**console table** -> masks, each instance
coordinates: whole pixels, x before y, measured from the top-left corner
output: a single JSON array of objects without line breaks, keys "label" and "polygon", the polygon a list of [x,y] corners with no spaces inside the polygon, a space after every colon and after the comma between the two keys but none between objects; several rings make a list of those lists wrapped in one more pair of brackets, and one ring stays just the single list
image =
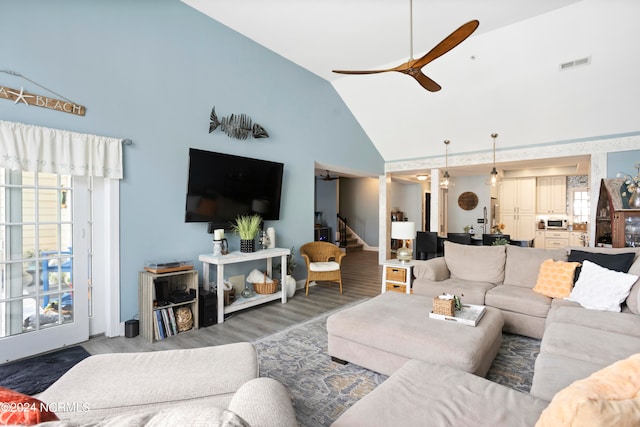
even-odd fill
[{"label": "console table", "polygon": [[267,275],[272,277],[272,258],[281,256],[281,266],[287,266],[287,256],[291,254],[291,250],[286,248],[271,248],[249,253],[235,251],[225,255],[214,256],[213,254],[205,254],[199,255],[199,261],[203,262],[203,276],[205,289],[209,286],[210,280],[210,266],[214,264],[217,268],[217,277],[216,281],[217,289],[217,319],[220,324],[224,322],[224,314],[233,312],[275,300],[280,299],[284,305],[287,301],[287,297],[286,290],[283,285],[285,276],[285,270],[281,268],[281,275],[280,279],[281,289],[273,294],[257,294],[250,298],[244,298],[238,295],[235,301],[226,307],[224,305],[224,266],[228,264],[233,264],[264,259],[266,259],[266,267]]}]

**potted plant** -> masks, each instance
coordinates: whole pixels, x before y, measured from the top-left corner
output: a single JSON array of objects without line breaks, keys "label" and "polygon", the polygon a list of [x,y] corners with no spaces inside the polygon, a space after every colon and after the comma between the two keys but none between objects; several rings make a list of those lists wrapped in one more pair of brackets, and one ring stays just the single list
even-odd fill
[{"label": "potted plant", "polygon": [[255,238],[259,231],[262,221],[261,215],[253,214],[255,215],[241,215],[236,218],[235,222],[232,226],[233,231],[239,235],[241,243],[240,250],[242,252],[255,252]]}]

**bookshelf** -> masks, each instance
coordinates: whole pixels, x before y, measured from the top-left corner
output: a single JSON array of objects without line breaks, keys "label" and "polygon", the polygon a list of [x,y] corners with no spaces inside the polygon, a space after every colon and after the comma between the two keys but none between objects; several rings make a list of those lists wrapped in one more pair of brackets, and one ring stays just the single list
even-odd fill
[{"label": "bookshelf", "polygon": [[[178,329],[176,311],[184,307],[190,310],[193,321],[192,329],[198,329],[198,271],[192,270],[170,272],[166,273],[153,273],[146,271],[139,272],[139,307],[140,335],[151,342],[169,338],[179,333]],[[156,296],[157,289],[160,288],[169,294],[184,287],[186,292],[192,295],[193,299],[182,302],[159,305]]]}]

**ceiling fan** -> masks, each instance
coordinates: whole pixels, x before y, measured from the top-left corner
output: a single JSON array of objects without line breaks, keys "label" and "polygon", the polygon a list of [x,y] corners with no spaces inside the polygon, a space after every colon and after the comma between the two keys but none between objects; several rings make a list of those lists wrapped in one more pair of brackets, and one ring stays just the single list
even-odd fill
[{"label": "ceiling fan", "polygon": [[458,28],[422,57],[418,59],[413,59],[413,35],[412,0],[410,2],[410,60],[396,67],[387,69],[377,70],[352,71],[346,70],[332,70],[334,73],[356,75],[363,74],[371,74],[395,71],[411,76],[423,87],[428,91],[435,92],[440,90],[441,86],[420,71],[426,65],[449,51],[458,45],[472,34],[476,30],[479,25],[479,21],[475,20],[469,21]]},{"label": "ceiling fan", "polygon": [[320,174],[318,178],[324,181],[331,181],[339,179],[339,176],[331,176],[328,170],[326,170],[326,175],[324,175]]}]

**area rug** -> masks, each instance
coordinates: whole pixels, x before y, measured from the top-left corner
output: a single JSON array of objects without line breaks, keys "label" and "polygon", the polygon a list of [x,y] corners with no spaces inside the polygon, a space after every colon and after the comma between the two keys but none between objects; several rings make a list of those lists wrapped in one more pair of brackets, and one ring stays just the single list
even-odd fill
[{"label": "area rug", "polygon": [[[330,312],[272,335],[254,341],[258,356],[261,376],[277,379],[287,387],[291,396],[297,419],[302,427],[328,426],[334,421],[347,409],[384,381],[388,377],[352,364],[342,365],[332,362],[327,352],[326,318],[334,312]],[[487,376],[490,380],[527,393],[531,385],[535,359],[538,353],[540,341],[516,335],[505,334],[498,354]]]},{"label": "area rug", "polygon": [[33,395],[42,392],[73,366],[90,355],[82,346],[74,346],[41,355],[1,365],[0,366],[0,386],[4,387],[29,395]]}]

